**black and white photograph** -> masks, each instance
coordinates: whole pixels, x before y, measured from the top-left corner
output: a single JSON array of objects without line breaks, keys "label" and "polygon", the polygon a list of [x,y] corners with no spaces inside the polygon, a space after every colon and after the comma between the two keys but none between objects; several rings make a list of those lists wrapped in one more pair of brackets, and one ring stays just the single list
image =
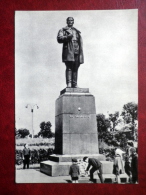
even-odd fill
[{"label": "black and white photograph", "polygon": [[15,124],[15,183],[95,183],[100,184],[104,183],[117,184],[138,184],[138,9],[122,9],[120,10],[102,10],[48,11],[15,11]]}]

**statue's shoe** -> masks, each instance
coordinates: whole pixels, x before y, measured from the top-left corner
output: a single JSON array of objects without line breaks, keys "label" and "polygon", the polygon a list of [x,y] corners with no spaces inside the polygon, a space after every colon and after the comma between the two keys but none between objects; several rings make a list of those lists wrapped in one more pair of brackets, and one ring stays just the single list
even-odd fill
[{"label": "statue's shoe", "polygon": [[72,87],[74,88],[78,88],[78,86],[76,85],[74,86]]},{"label": "statue's shoe", "polygon": [[67,88],[71,88],[72,87],[70,82],[69,84],[68,82],[67,87]]}]

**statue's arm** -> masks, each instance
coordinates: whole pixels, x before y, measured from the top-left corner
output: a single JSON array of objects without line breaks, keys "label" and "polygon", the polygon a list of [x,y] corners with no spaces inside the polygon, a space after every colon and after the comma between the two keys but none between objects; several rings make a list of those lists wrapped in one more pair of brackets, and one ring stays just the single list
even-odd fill
[{"label": "statue's arm", "polygon": [[73,35],[71,34],[64,35],[63,29],[62,29],[60,30],[59,31],[57,37],[58,44],[59,43],[64,43],[70,41]]}]

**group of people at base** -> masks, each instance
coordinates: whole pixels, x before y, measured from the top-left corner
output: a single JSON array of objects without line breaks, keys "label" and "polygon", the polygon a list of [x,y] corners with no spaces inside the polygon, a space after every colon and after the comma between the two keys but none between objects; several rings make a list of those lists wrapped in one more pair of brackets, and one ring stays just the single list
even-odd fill
[{"label": "group of people at base", "polygon": [[124,170],[127,175],[128,175],[129,179],[128,183],[138,183],[138,156],[136,152],[136,148],[132,147],[131,146],[129,150],[126,154],[125,159],[125,163],[124,165],[120,154],[117,154],[119,153],[115,151],[114,167],[113,172],[116,176],[116,183],[120,183],[120,174],[124,173]]},{"label": "group of people at base", "polygon": [[[121,154],[119,149],[115,149],[115,155],[113,167],[113,174],[117,175],[116,176],[116,180],[115,183],[121,183],[120,178],[120,174],[126,172],[129,178],[129,183],[138,183],[138,157],[136,152],[136,148],[132,147],[130,147],[125,158],[125,164],[123,163],[122,158],[122,154]],[[86,173],[90,172],[90,179],[89,182],[93,183],[94,177],[93,179],[93,174],[96,170],[97,172],[101,183],[105,183],[104,182],[102,174],[102,166],[101,162],[97,159],[93,158],[88,158],[86,155],[83,159],[84,162],[88,163],[88,165],[85,171]],[[80,169],[77,162],[78,162],[76,158],[73,158],[72,161],[73,164],[70,167],[69,174],[71,177],[72,183],[78,183],[80,173]],[[29,147],[28,149],[28,144],[26,144],[24,145],[23,154],[23,168],[24,170],[27,164],[27,169],[29,169],[30,151]]]},{"label": "group of people at base", "polygon": [[[132,184],[138,183],[138,157],[136,151],[137,150],[133,147],[131,147],[130,150],[130,155],[127,154],[125,158],[125,164],[123,163],[121,154],[120,153],[118,149],[115,150],[115,156],[113,166],[113,173],[116,176],[115,183],[121,183],[120,176],[121,173],[122,175],[125,171],[129,178],[128,181],[128,183],[134,183]],[[102,170],[102,166],[101,162],[98,159],[85,157],[83,159],[84,162],[88,163],[88,165],[85,172],[87,173],[90,172],[90,175],[89,183],[93,183],[94,181],[93,174],[96,170],[99,177],[101,183],[104,183]],[[73,158],[75,159],[72,159],[72,163],[73,163],[70,167],[69,174],[71,177],[72,183],[78,183],[79,175],[80,175],[80,171],[79,167],[77,163],[77,159]],[[91,169],[90,168],[91,167]]]},{"label": "group of people at base", "polygon": [[[85,172],[88,173],[89,169],[90,169],[90,178],[89,182],[90,184],[90,182],[93,183],[93,174],[96,170],[98,173],[99,178],[101,182],[101,183],[105,183],[103,181],[102,170],[102,166],[101,162],[98,159],[85,157],[83,159],[84,162],[88,163],[88,165]],[[79,176],[80,174],[80,170],[78,165],[77,164],[77,159],[73,158],[75,159],[72,159],[72,163],[73,163],[70,167],[69,174],[71,177],[72,183],[78,183]],[[91,170],[90,168],[91,166],[92,166]]]}]

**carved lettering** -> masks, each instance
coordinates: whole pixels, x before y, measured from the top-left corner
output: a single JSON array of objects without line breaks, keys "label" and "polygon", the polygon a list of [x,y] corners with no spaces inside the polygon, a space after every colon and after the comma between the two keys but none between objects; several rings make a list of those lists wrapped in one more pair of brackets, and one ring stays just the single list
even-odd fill
[{"label": "carved lettering", "polygon": [[70,115],[70,118],[90,118],[90,115]]}]

